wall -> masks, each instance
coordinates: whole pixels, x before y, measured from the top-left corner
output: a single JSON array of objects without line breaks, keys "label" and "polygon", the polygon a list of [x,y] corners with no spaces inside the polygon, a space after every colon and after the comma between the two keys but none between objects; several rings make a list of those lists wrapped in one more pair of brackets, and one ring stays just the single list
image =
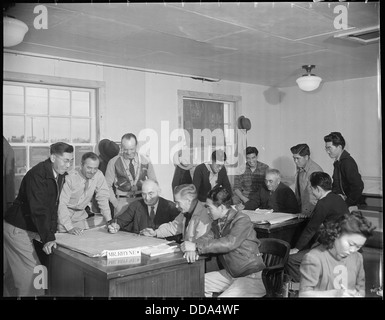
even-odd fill
[{"label": "wall", "polygon": [[[158,161],[167,159],[167,147],[163,146],[169,142],[169,151],[176,142],[170,142],[167,138],[170,132],[178,127],[178,111],[177,90],[184,90],[242,96],[240,115],[250,118],[252,126],[247,135],[248,145],[255,145],[259,151],[259,160],[281,170],[288,182],[294,174],[295,169],[289,148],[298,143],[306,142],[310,146],[313,158],[328,173],[332,173],[332,160],[325,154],[323,136],[332,131],[340,131],[348,142],[346,148],[356,160],[362,175],[373,182],[369,187],[378,192],[382,177],[381,156],[381,122],[379,118],[377,88],[376,78],[369,78],[327,83],[314,92],[308,93],[302,92],[296,87],[278,89],[255,85],[225,81],[210,83],[179,77],[133,71],[123,69],[50,59],[23,56],[5,53],[4,58],[4,71],[10,71],[100,81],[105,81],[105,104],[100,111],[100,137],[119,141],[122,135],[128,132],[138,133],[145,128],[152,129],[158,137]],[[171,183],[174,167],[170,164],[155,164],[155,170],[162,189],[162,195],[172,200]],[[167,125],[161,131],[161,121],[166,121]]]}]

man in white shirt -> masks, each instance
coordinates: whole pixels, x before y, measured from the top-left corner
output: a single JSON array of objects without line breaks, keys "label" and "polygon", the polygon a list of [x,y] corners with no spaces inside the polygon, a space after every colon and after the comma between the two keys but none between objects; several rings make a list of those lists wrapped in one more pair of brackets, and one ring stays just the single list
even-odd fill
[{"label": "man in white shirt", "polygon": [[80,168],[70,172],[67,177],[61,193],[58,211],[58,232],[67,232],[74,235],[81,235],[84,230],[102,223],[104,221],[97,216],[88,218],[88,214],[85,209],[89,204],[94,194],[102,215],[106,221],[111,220],[111,213],[108,201],[109,197],[109,190],[103,173],[98,169],[99,163],[99,158],[94,152],[88,152],[82,155]]}]

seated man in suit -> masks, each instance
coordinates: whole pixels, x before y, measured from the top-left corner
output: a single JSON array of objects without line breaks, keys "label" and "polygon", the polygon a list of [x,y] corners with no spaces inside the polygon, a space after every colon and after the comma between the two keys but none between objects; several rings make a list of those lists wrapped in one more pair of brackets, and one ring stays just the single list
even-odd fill
[{"label": "seated man in suit", "polygon": [[222,150],[217,150],[212,153],[210,163],[202,163],[196,167],[193,176],[193,182],[192,182],[195,186],[198,193],[198,200],[202,202],[206,201],[208,192],[216,185],[222,185],[227,189],[230,194],[232,194],[232,190],[224,164],[227,158],[226,153]]},{"label": "seated man in suit", "polygon": [[137,200],[131,203],[125,212],[124,212],[116,218],[114,218],[108,227],[108,231],[111,233],[115,233],[121,229],[130,232],[139,234],[140,231],[146,228],[156,229],[162,224],[173,220],[179,213],[179,212],[174,203],[159,196],[160,190],[158,183],[155,181],[148,179],[143,182],[142,187],[142,198],[144,199]]},{"label": "seated man in suit", "polygon": [[327,173],[321,172],[313,172],[310,177],[311,190],[318,201],[312,213],[309,221],[299,238],[294,248],[291,249],[289,259],[285,267],[285,272],[290,275],[293,281],[298,282],[300,281],[300,266],[303,256],[310,251],[311,247],[317,245],[316,238],[321,225],[329,221],[334,220],[343,215],[350,212],[344,200],[338,195],[332,192],[332,179]]},{"label": "seated man in suit", "polygon": [[299,213],[300,209],[296,198],[294,193],[290,187],[281,182],[281,175],[278,169],[267,169],[265,176],[265,185],[259,189],[255,198],[255,199],[249,201],[249,210],[260,209],[272,209],[276,212],[295,213]]},{"label": "seated man in suit", "polygon": [[176,205],[180,212],[180,213],[173,221],[160,225],[158,229],[154,230],[151,228],[147,228],[141,231],[142,235],[164,238],[176,235],[182,233],[182,237],[184,241],[193,241],[205,234],[210,230],[212,221],[208,214],[208,211],[202,203],[197,198],[197,190],[193,184],[185,184],[176,187],[174,191],[174,196]]}]

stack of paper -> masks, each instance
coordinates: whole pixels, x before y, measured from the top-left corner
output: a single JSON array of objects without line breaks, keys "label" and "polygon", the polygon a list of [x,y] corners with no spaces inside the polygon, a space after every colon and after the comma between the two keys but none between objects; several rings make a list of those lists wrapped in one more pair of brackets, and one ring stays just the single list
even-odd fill
[{"label": "stack of paper", "polygon": [[254,211],[252,210],[243,210],[242,212],[249,216],[252,222],[257,223],[263,223],[276,224],[289,220],[293,219],[298,218],[298,214],[293,214],[278,212],[274,212],[271,210],[262,210],[258,209]]},{"label": "stack of paper", "polygon": [[180,248],[178,244],[174,242],[170,243],[162,244],[159,245],[145,248],[142,249],[142,254],[144,254],[152,257],[160,255],[169,253],[178,252],[180,251]]}]

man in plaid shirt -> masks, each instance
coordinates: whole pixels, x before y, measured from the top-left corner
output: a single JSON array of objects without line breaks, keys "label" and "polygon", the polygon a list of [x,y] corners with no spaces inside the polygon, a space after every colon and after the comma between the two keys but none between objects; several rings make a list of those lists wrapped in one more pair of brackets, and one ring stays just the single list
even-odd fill
[{"label": "man in plaid shirt", "polygon": [[239,209],[243,209],[250,210],[249,206],[249,202],[255,198],[257,192],[264,183],[265,173],[269,166],[261,162],[257,161],[258,151],[257,147],[246,147],[246,167],[243,173],[235,176],[234,187],[234,193],[233,202],[237,207]]}]

